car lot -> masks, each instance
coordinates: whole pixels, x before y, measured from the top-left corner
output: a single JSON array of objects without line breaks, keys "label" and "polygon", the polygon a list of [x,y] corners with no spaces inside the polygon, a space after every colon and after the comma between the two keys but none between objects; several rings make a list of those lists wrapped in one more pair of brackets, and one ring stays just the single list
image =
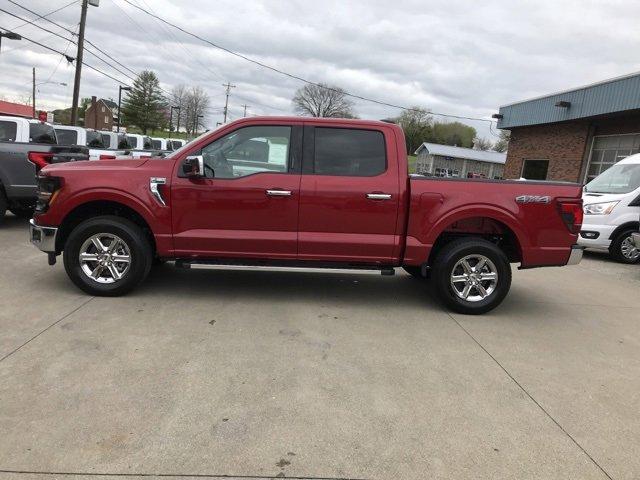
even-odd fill
[{"label": "car lot", "polygon": [[580,266],[517,272],[508,299],[496,310],[479,318],[450,314],[433,301],[425,285],[400,272],[394,277],[360,274],[249,271],[182,271],[165,264],[133,295],[115,299],[87,297],[70,284],[60,263],[48,268],[45,256],[27,243],[27,222],[8,216],[0,231],[0,477],[13,479],[74,478],[83,473],[126,474],[203,475],[212,478],[272,477],[375,479],[467,478],[628,479],[640,477],[640,267],[614,264],[601,255],[589,254]]}]

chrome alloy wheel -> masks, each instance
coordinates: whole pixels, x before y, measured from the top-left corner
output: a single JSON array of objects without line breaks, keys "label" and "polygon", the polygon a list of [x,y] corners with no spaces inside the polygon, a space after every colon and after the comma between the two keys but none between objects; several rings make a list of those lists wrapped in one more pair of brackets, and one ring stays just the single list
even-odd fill
[{"label": "chrome alloy wheel", "polygon": [[633,237],[630,235],[624,239],[621,244],[620,248],[622,255],[626,258],[630,260],[637,260],[640,256],[640,250],[635,245],[633,241]]},{"label": "chrome alloy wheel", "polygon": [[494,292],[498,283],[498,275],[496,266],[491,260],[483,255],[477,254],[472,254],[464,257],[457,262],[452,270],[450,280],[451,286],[455,294],[460,298],[469,302],[477,302],[486,298]]},{"label": "chrome alloy wheel", "polygon": [[110,233],[99,233],[90,237],[85,241],[80,249],[79,258],[79,263],[84,274],[91,279],[102,284],[111,284],[123,278],[129,270],[131,262],[131,256],[129,246],[119,237]]}]

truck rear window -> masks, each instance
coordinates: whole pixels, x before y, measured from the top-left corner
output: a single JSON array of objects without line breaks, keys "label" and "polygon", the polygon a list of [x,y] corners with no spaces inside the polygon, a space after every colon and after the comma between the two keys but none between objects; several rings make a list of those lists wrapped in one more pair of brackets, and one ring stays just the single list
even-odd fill
[{"label": "truck rear window", "polygon": [[30,123],[30,143],[49,144],[57,144],[56,132],[52,126],[47,124],[41,123]]},{"label": "truck rear window", "polygon": [[95,131],[86,131],[87,139],[87,147],[94,148],[105,148],[105,144],[103,142],[102,135]]},{"label": "truck rear window", "polygon": [[17,133],[17,123],[9,121],[0,121],[0,142],[15,142]]},{"label": "truck rear window", "polygon": [[159,140],[152,140],[152,148],[155,150],[161,150],[161,141]]},{"label": "truck rear window", "polygon": [[78,136],[76,131],[64,129],[55,129],[58,144],[63,145],[76,145]]},{"label": "truck rear window", "polygon": [[386,151],[384,137],[382,132],[373,130],[350,129],[342,128],[327,128],[315,127],[315,145],[314,174],[341,176],[376,176],[386,171]]},{"label": "truck rear window", "polygon": [[111,146],[111,142],[110,135],[108,134],[101,134],[102,138],[102,141],[105,148],[110,148]]}]

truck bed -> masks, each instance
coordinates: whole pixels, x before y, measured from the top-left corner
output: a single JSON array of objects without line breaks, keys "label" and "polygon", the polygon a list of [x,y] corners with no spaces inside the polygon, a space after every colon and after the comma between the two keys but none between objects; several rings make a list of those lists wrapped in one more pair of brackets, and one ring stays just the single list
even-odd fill
[{"label": "truck bed", "polygon": [[559,211],[559,199],[572,199],[577,202],[581,200],[582,187],[574,183],[443,178],[411,176],[409,180],[409,215],[407,221],[407,236],[404,257],[406,264],[420,264],[426,261],[424,251],[431,252],[438,238],[444,233],[452,234],[476,233],[488,236],[505,236],[515,241],[516,250],[513,255],[513,260],[521,263],[521,268],[566,264],[571,246],[577,242],[577,234],[568,232]]}]

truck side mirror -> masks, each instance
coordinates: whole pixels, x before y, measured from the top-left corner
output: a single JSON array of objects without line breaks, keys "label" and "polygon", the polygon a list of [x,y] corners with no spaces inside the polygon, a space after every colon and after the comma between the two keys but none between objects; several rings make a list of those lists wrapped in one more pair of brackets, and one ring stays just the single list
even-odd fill
[{"label": "truck side mirror", "polygon": [[184,162],[182,167],[183,173],[187,178],[201,178],[205,176],[204,171],[204,161],[202,155],[195,156],[190,156],[186,158]]}]

